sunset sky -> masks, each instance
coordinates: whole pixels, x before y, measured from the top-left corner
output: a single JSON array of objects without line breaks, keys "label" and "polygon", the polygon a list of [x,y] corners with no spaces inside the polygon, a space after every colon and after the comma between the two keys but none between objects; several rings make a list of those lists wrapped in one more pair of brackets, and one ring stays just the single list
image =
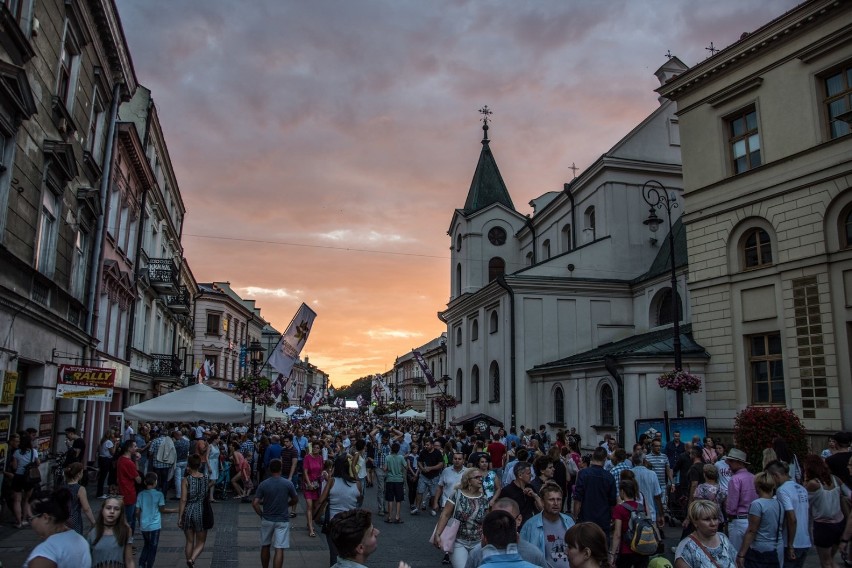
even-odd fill
[{"label": "sunset sky", "polygon": [[586,168],[657,106],[655,70],[665,62],[667,49],[691,66],[705,59],[708,46],[725,47],[797,4],[789,0],[649,1],[332,1],[117,0],[139,82],[152,90],[187,211],[183,241],[187,260],[198,282],[227,281],[246,299],[256,299],[264,317],[282,332],[303,300],[319,313],[303,355],[330,375],[335,387],[390,368],[394,359],[446,331],[436,315],[449,300],[449,225],[454,209],[462,208],[482,145],[478,109],[487,104],[493,111],[490,133],[493,152],[518,211],[530,214],[529,200],[558,189],[573,177],[570,167]]}]

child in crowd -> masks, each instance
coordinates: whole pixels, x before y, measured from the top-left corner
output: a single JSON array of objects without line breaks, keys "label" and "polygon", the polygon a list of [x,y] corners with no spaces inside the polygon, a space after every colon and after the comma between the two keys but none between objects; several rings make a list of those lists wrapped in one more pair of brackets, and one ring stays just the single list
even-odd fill
[{"label": "child in crowd", "polygon": [[166,508],[164,495],[158,489],[158,474],[151,472],[145,475],[145,483],[146,489],[139,494],[136,506],[137,519],[142,532],[144,543],[138,564],[139,568],[153,568],[156,556],[161,526],[161,513],[178,513],[177,508]]}]

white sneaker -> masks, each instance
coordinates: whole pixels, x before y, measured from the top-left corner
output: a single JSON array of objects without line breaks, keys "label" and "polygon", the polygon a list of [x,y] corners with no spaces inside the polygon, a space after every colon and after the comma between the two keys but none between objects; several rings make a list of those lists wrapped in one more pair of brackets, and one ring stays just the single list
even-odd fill
[{"label": "white sneaker", "polygon": [[435,517],[436,515],[437,517],[437,513],[436,510],[432,509],[430,510],[431,512],[431,516]]}]

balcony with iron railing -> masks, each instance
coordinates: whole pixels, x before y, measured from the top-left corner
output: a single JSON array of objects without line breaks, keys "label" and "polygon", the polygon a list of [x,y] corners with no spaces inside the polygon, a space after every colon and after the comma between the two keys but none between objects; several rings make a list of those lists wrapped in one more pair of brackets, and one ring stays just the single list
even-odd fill
[{"label": "balcony with iron railing", "polygon": [[150,370],[150,375],[155,378],[173,378],[180,377],[182,370],[181,360],[176,355],[168,354],[153,354],[149,356],[152,358]]},{"label": "balcony with iron railing", "polygon": [[180,286],[177,295],[167,296],[167,304],[170,309],[177,314],[188,314],[190,310],[190,294],[188,288],[185,286]]},{"label": "balcony with iron railing", "polygon": [[174,296],[178,295],[179,289],[179,274],[178,269],[174,261],[168,258],[152,258],[148,260],[147,270],[148,274],[148,279],[152,287],[158,291],[161,295],[168,296]]}]

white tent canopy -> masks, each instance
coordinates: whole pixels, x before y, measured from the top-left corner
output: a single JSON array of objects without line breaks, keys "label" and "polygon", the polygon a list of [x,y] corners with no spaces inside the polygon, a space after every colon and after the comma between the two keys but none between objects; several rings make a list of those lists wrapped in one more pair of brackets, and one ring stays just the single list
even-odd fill
[{"label": "white tent canopy", "polygon": [[425,420],[426,414],[417,411],[413,409],[410,409],[398,415],[401,418],[411,418],[417,420]]},{"label": "white tent canopy", "polygon": [[[248,423],[251,419],[251,405],[243,403],[230,396],[203,384],[194,384],[184,388],[143,402],[126,408],[124,412],[126,420],[163,421],[179,421],[195,422],[201,420],[215,422]],[[259,407],[257,412],[263,412]]]}]

